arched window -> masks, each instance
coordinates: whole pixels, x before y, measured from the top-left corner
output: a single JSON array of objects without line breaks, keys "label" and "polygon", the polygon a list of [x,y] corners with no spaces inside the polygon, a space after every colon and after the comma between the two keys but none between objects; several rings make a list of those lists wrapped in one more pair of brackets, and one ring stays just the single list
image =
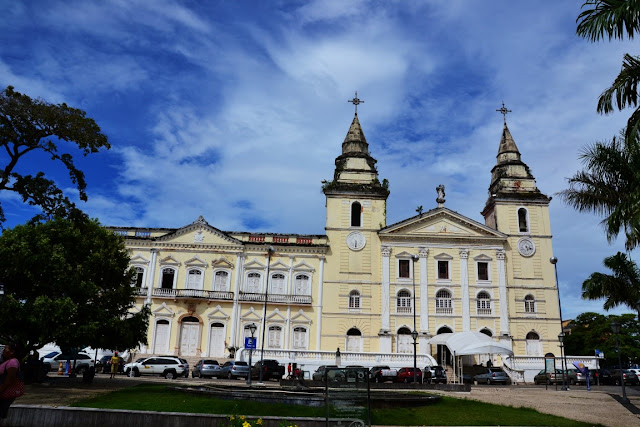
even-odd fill
[{"label": "arched window", "polygon": [[202,289],[202,282],[203,276],[202,271],[196,269],[188,270],[186,289]]},{"label": "arched window", "polygon": [[307,343],[307,329],[304,327],[295,327],[293,330],[293,349],[306,349]]},{"label": "arched window", "polygon": [[436,306],[436,313],[445,314],[450,314],[453,312],[452,307],[452,298],[450,292],[446,290],[439,290],[436,294],[436,298],[435,302]]},{"label": "arched window", "polygon": [[491,301],[490,296],[487,292],[483,291],[477,295],[477,315],[491,315]]},{"label": "arched window", "polygon": [[535,313],[536,310],[535,305],[535,300],[534,296],[529,294],[530,295],[525,296],[524,301],[524,305],[525,313]]},{"label": "arched window", "polygon": [[138,287],[143,287],[144,282],[143,281],[144,277],[145,269],[141,267],[136,267],[136,273],[132,282],[132,285]]},{"label": "arched window", "polygon": [[349,297],[349,308],[352,309],[356,309],[360,308],[360,294],[358,291],[354,290],[350,292]]},{"label": "arched window", "polygon": [[357,352],[361,351],[362,333],[356,328],[352,328],[347,331],[346,350],[350,352]]},{"label": "arched window", "polygon": [[258,293],[260,292],[261,282],[261,274],[256,272],[252,272],[247,275],[246,290],[249,293]]},{"label": "arched window", "polygon": [[528,334],[527,332],[526,339],[529,340],[539,340],[539,335],[535,332],[529,332]]},{"label": "arched window", "polygon": [[280,295],[285,293],[285,275],[281,273],[275,273],[271,275],[271,280],[270,293],[275,294],[280,294]]},{"label": "arched window", "polygon": [[412,313],[412,301],[410,292],[406,290],[400,290],[397,295],[397,302],[396,309],[397,313]]},{"label": "arched window", "polygon": [[300,274],[295,277],[294,290],[295,295],[311,295],[310,279],[308,275]]},{"label": "arched window", "polygon": [[398,330],[397,335],[397,353],[412,353],[413,350],[412,345],[412,339],[411,332],[407,327],[403,327]]},{"label": "arched window", "polygon": [[215,274],[213,291],[228,291],[229,289],[228,285],[229,281],[229,273],[225,271],[217,271]]},{"label": "arched window", "polygon": [[542,356],[543,353],[542,348],[542,343],[540,340],[539,334],[532,331],[526,334],[526,354],[529,356]]},{"label": "arched window", "polygon": [[362,208],[360,203],[358,202],[354,202],[351,206],[351,226],[356,227],[360,227],[361,225],[361,218]]},{"label": "arched window", "polygon": [[282,342],[281,338],[282,332],[282,328],[279,326],[270,326],[268,329],[268,346],[271,348],[282,348]]},{"label": "arched window", "polygon": [[162,271],[162,279],[161,288],[164,289],[173,289],[174,287],[175,275],[175,270],[172,268],[164,268]]},{"label": "arched window", "polygon": [[482,333],[490,337],[494,336],[493,335],[492,332],[488,329],[486,328],[482,328],[484,329],[480,330],[480,333]]},{"label": "arched window", "polygon": [[519,209],[518,210],[518,217],[519,231],[522,232],[527,232],[529,231],[528,220],[528,213],[526,209],[525,208],[521,208]]}]

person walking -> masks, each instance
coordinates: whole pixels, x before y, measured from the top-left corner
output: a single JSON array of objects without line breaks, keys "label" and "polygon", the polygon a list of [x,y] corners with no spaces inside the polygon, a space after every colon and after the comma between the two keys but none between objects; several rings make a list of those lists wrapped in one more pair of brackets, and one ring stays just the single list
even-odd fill
[{"label": "person walking", "polygon": [[24,391],[24,384],[18,376],[20,367],[20,363],[18,358],[20,350],[18,345],[14,343],[9,343],[5,345],[2,354],[2,360],[4,361],[0,366],[0,419],[4,419],[7,417],[9,408],[16,398],[23,395]]},{"label": "person walking", "polygon": [[111,358],[111,373],[110,378],[114,378],[118,370],[120,362],[120,358],[117,351],[115,351],[113,356]]}]

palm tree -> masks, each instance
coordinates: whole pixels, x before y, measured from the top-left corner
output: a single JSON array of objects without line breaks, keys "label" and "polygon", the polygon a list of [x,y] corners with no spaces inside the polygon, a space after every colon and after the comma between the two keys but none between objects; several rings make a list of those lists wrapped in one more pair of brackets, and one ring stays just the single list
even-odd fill
[{"label": "palm tree", "polygon": [[608,310],[623,305],[637,311],[640,317],[640,308],[636,305],[640,298],[640,271],[634,261],[633,261],[623,253],[619,252],[615,255],[605,258],[604,265],[614,273],[611,275],[597,272],[590,275],[588,279],[583,282],[582,289],[582,298],[592,300],[605,299],[603,309]]},{"label": "palm tree", "polygon": [[[577,18],[578,23],[577,34],[591,41],[598,41],[607,37],[610,41],[612,38],[623,39],[626,34],[629,39],[633,39],[634,35],[640,31],[640,0],[586,0],[582,7],[584,9]],[[625,54],[622,69],[610,87],[605,90],[599,97],[597,111],[602,114],[608,114],[614,111],[614,97],[616,109],[621,110],[629,106],[638,106],[638,100],[637,86],[640,82],[640,58]],[[632,114],[627,123],[627,139],[640,128],[640,106]]]},{"label": "palm tree", "polygon": [[569,188],[559,193],[565,202],[581,212],[592,212],[599,215],[605,215],[602,224],[609,242],[613,241],[623,229],[626,239],[625,246],[627,250],[631,250],[640,244],[640,138],[637,131],[631,139],[619,138],[614,137],[611,141],[599,142],[585,148],[580,156],[585,169],[575,174],[569,181]]}]

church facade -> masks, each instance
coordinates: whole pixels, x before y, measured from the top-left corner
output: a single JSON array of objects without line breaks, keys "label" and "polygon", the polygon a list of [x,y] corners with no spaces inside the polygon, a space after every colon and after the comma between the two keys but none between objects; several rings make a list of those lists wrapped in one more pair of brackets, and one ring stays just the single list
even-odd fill
[{"label": "church facade", "polygon": [[558,335],[561,331],[557,290],[551,258],[553,254],[549,212],[551,198],[541,193],[531,172],[525,164],[505,121],[489,185],[489,195],[483,210],[484,224],[445,207],[445,187],[437,187],[437,207],[391,225],[386,223],[387,183],[379,181],[376,166],[356,113],[335,163],[334,179],[322,182],[326,201],[325,235],[307,235],[280,233],[230,232],[218,229],[202,217],[180,229],[109,227],[123,236],[136,272],[137,308],[147,304],[151,307],[147,346],[140,349],[141,354],[171,354],[194,358],[243,358],[245,339],[251,336],[250,325],[256,325],[257,352],[285,363],[296,361],[310,367],[333,363],[338,348],[343,362],[368,366],[381,363],[409,366],[413,356],[414,335],[420,364],[447,363],[446,350],[429,342],[440,333],[472,331],[485,333],[520,357],[540,357],[549,352],[559,354]]}]

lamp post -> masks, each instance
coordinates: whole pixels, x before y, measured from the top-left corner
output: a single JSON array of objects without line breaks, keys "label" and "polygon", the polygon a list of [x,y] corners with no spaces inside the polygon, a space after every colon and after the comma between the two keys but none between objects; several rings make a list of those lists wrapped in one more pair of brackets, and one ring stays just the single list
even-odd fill
[{"label": "lamp post", "polygon": [[621,328],[621,324],[614,320],[611,324],[611,328],[615,335],[616,341],[616,349],[618,353],[619,365],[620,380],[622,389],[622,403],[628,403],[630,402],[626,394],[625,384],[624,379],[622,366],[621,361],[621,354],[619,344],[619,335]]},{"label": "lamp post", "polygon": [[[249,348],[249,365],[248,384],[250,388],[252,384],[252,377],[251,373],[252,365],[252,352],[255,345],[254,335],[257,329],[257,325],[255,323],[251,323],[249,326],[249,331],[250,329],[251,335],[252,344]],[[261,369],[262,371],[262,367],[261,365]]]},{"label": "lamp post", "polygon": [[417,254],[411,256],[412,264],[412,280],[413,304],[412,308],[413,314],[413,330],[411,333],[413,340],[413,379],[414,385],[417,381],[417,341],[418,333],[416,327],[416,300],[415,277],[415,263],[418,258]]},{"label": "lamp post", "polygon": [[569,389],[566,385],[565,379],[566,361],[563,350],[564,349],[563,340],[565,335],[564,332],[563,332],[558,335],[559,343],[560,341],[561,360],[562,380],[563,384],[561,390],[565,391]]},{"label": "lamp post", "polygon": [[[567,366],[566,357],[566,353],[563,352],[563,344],[564,332],[560,293],[559,289],[559,285],[557,267],[558,258],[554,256],[550,257],[550,262],[554,267],[556,286],[558,295],[559,313],[560,321],[561,333],[558,337],[560,341],[561,359],[562,374],[563,380],[563,385],[562,390],[566,390],[568,389],[565,384],[565,371]],[[562,335],[562,338],[559,336]]]},{"label": "lamp post", "polygon": [[269,246],[267,250],[267,263],[266,276],[265,297],[263,313],[262,326],[262,333],[260,366],[259,383],[262,383],[263,375],[264,346],[266,329],[266,320],[267,306],[268,294],[269,278],[270,260],[272,255],[275,251],[273,246]]}]

